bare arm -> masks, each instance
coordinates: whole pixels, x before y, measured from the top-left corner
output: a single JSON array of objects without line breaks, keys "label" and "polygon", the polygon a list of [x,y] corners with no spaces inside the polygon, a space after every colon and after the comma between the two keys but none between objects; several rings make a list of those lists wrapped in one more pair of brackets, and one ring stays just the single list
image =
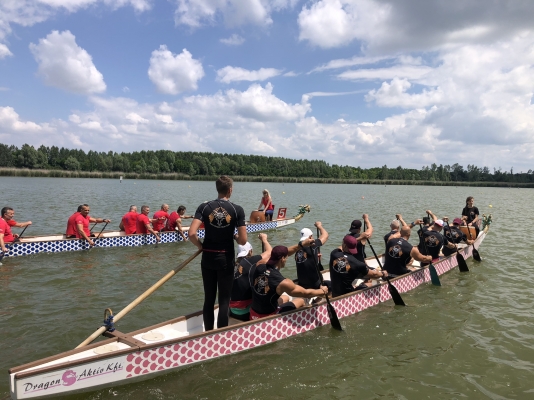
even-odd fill
[{"label": "bare arm", "polygon": [[410,256],[414,259],[420,262],[426,262],[430,263],[432,261],[432,257],[430,256],[428,256],[422,255],[416,246],[414,246],[411,251]]},{"label": "bare arm", "polygon": [[363,217],[364,223],[365,223],[367,228],[364,233],[366,233],[369,235],[366,237],[371,238],[373,233],[373,229],[372,225],[368,216],[368,214],[363,214],[362,219]]},{"label": "bare arm", "polygon": [[23,228],[27,226],[32,225],[32,222],[30,221],[26,221],[28,222],[16,223],[14,226],[14,227]]},{"label": "bare arm", "polygon": [[90,222],[97,223],[102,223],[104,222],[109,223],[112,221],[108,219],[99,218],[95,218],[91,217],[89,219]]},{"label": "bare arm", "polygon": [[269,259],[271,254],[272,248],[271,244],[268,242],[267,238],[267,234],[261,233],[257,237],[261,240],[263,247],[263,252],[261,253],[262,259],[260,263],[266,263]]},{"label": "bare arm", "polygon": [[4,238],[4,234],[2,233],[0,233],[0,247],[1,249],[4,253],[8,252],[8,251],[5,245]]},{"label": "bare arm", "polygon": [[396,218],[398,219],[401,224],[401,226],[405,226],[407,225],[403,219],[401,214],[396,214]]},{"label": "bare arm", "polygon": [[202,223],[202,221],[198,219],[194,218],[189,229],[188,234],[190,241],[200,250],[202,250],[202,244],[199,239],[198,236],[198,232],[197,234],[198,229]]},{"label": "bare arm", "polygon": [[176,222],[176,228],[182,237],[184,241],[188,240],[185,235],[183,231],[180,219],[179,218]]},{"label": "bare arm", "polygon": [[154,230],[150,224],[145,224],[147,231],[155,235],[158,242],[160,241],[160,238],[157,232],[155,231]]},{"label": "bare arm", "polygon": [[[83,224],[76,224],[76,227],[80,236],[89,242],[90,246],[94,246],[94,244],[92,240],[88,237],[83,229]],[[95,221],[90,221],[93,222]],[[91,219],[93,219],[92,217]]]},{"label": "bare arm", "polygon": [[320,221],[316,221],[314,225],[318,228],[319,232],[319,238],[318,238],[321,242],[324,245],[328,239],[329,235],[327,231],[324,228],[321,222]]},{"label": "bare arm", "polygon": [[435,214],[433,214],[431,210],[426,210],[426,213],[431,216],[432,220],[435,221],[438,219]]},{"label": "bare arm", "polygon": [[305,289],[300,286],[295,284],[292,280],[288,279],[284,279],[278,286],[276,290],[277,294],[281,295],[285,292],[291,296],[294,297],[310,298],[318,296],[324,296],[324,294],[328,292],[328,288],[326,286],[322,286],[318,289]]},{"label": "bare arm", "polygon": [[369,269],[368,273],[367,274],[364,278],[376,279],[384,277],[387,277],[388,275],[387,271],[383,270],[374,269]]},{"label": "bare arm", "polygon": [[119,225],[119,229],[122,231],[125,231],[124,225],[122,219]]},{"label": "bare arm", "polygon": [[246,226],[242,226],[237,228],[238,233],[234,237],[236,241],[239,245],[245,245],[248,239],[247,233]]}]

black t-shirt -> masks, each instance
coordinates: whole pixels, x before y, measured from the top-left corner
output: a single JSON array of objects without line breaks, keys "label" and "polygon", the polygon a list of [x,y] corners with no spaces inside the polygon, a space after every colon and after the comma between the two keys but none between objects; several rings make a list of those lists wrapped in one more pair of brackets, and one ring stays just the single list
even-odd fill
[{"label": "black t-shirt", "polygon": [[277,294],[276,289],[285,278],[281,274],[276,268],[269,266],[265,264],[261,264],[252,269],[252,277],[251,281],[252,285],[252,302],[251,307],[257,314],[270,314],[276,311],[278,307],[278,300],[280,296]]},{"label": "black t-shirt", "polygon": [[329,265],[331,284],[332,282],[332,295],[335,297],[352,292],[354,289],[351,283],[356,279],[361,279],[367,275],[369,270],[366,264],[360,261],[350,253],[346,253],[339,249],[335,249],[331,252]]},{"label": "black t-shirt", "polygon": [[469,208],[468,207],[464,207],[464,208],[462,211],[462,216],[466,216],[467,218],[467,222],[468,224],[472,222],[476,217],[478,215],[480,215],[477,207],[473,207]]},{"label": "black t-shirt", "polygon": [[423,234],[423,232],[424,232],[428,231],[429,227],[423,224],[422,229],[420,227],[417,231],[418,237],[419,237],[418,250],[422,253],[420,254],[424,254]]},{"label": "black t-shirt", "polygon": [[234,254],[234,245],[233,238],[237,227],[245,226],[245,216],[243,208],[230,202],[230,201],[218,199],[201,204],[196,210],[194,218],[203,221],[205,228],[205,238],[203,244],[203,249],[207,250],[224,251],[224,252]]},{"label": "black t-shirt", "polygon": [[403,238],[397,238],[389,240],[386,247],[384,268],[387,272],[396,275],[402,275],[410,272],[406,265],[408,264],[411,258],[410,254],[413,247],[408,241]]},{"label": "black t-shirt", "polygon": [[249,274],[251,269],[257,262],[261,260],[262,256],[260,255],[255,255],[249,258],[243,258],[239,263],[236,261],[234,269],[234,279],[233,283],[231,296],[231,300],[234,301],[248,300],[252,298],[252,294],[251,283],[249,279]]},{"label": "black t-shirt", "polygon": [[298,284],[307,289],[318,289],[320,286],[320,277],[318,274],[318,269],[316,265],[319,250],[322,245],[321,240],[315,238],[315,242],[311,246],[299,247],[299,250],[295,254],[295,259],[297,272]]},{"label": "black t-shirt", "polygon": [[424,232],[423,236],[426,247],[426,251],[424,247],[422,254],[425,255],[430,255],[434,259],[439,258],[440,251],[444,244],[449,243],[440,232],[435,231],[431,229],[429,229]]},{"label": "black t-shirt", "polygon": [[[466,236],[458,227],[454,226],[450,226],[448,227],[444,227],[444,235],[447,241],[456,244],[466,240]],[[448,256],[456,252],[456,249],[452,249],[444,246],[442,250],[443,255]]]},{"label": "black t-shirt", "polygon": [[[357,253],[358,254],[354,255],[359,261],[364,262],[365,262],[366,255],[365,250],[365,246],[359,239],[357,242]],[[347,234],[357,239],[359,238],[360,234],[353,233],[349,233]]]},{"label": "black t-shirt", "polygon": [[387,247],[388,240],[389,242],[389,237],[393,234],[397,233],[399,231],[397,230],[393,230],[391,231],[384,236],[384,241]]}]

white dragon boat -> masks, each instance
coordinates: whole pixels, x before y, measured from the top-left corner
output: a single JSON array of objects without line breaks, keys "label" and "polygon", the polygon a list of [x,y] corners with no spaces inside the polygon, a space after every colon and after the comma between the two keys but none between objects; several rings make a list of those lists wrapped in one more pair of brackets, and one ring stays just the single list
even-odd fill
[{"label": "white dragon boat", "polygon": [[[187,366],[265,345],[330,324],[326,302],[321,302],[293,311],[252,321],[244,322],[231,319],[228,327],[204,332],[202,312],[198,312],[128,333],[113,331],[104,334],[108,339],[20,366],[9,369],[10,391],[12,399],[51,397],[85,391],[93,391],[99,388],[124,384],[146,379]],[[392,298],[386,283],[378,280],[371,287],[335,298],[330,300],[339,318],[347,317]],[[407,292],[431,280],[429,266],[390,280],[400,293]],[[440,276],[458,266],[457,258],[454,254],[433,264]],[[473,246],[466,246],[458,251],[466,259],[472,256],[474,246],[479,247],[488,232],[490,219]],[[370,266],[378,267],[377,261],[370,257],[367,261]],[[330,277],[326,271],[325,280]]]},{"label": "white dragon boat", "polygon": [[[30,255],[40,253],[51,253],[86,250],[90,249],[87,240],[73,238],[67,239],[65,235],[48,235],[44,236],[23,237],[12,245],[5,257],[12,257]],[[155,236],[150,234],[136,234],[128,235],[121,231],[106,231],[94,239],[95,247],[128,247],[148,245],[156,243]],[[280,208],[277,220],[256,223],[248,222],[246,226],[248,233],[258,232],[280,228],[293,224],[301,219],[305,213],[310,211],[310,207],[306,205],[304,206],[299,206],[298,214],[291,218],[286,218],[286,208]],[[173,232],[161,231],[159,234],[161,239],[161,243],[171,243],[180,242],[184,240],[178,231]],[[203,238],[205,233],[204,229],[198,229],[198,237]],[[186,238],[189,227],[183,227]]]}]

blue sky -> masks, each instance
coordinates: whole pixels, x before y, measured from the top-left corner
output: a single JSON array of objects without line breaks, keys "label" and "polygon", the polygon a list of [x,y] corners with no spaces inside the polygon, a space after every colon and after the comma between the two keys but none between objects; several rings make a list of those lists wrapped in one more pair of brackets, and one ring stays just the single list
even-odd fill
[{"label": "blue sky", "polygon": [[472,164],[517,171],[532,169],[534,115],[531,102],[534,86],[534,33],[532,27],[534,2],[466,0],[445,2],[406,0],[112,0],[3,0],[0,4],[0,142],[10,144],[54,145],[103,151],[126,151],[158,149],[211,151],[326,160],[330,163],[367,167],[387,165],[419,168],[431,164]]}]

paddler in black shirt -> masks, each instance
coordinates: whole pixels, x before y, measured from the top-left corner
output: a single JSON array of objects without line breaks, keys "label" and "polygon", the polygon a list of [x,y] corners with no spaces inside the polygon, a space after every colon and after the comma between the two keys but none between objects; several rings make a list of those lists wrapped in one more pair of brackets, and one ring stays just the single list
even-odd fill
[{"label": "paddler in black shirt", "polygon": [[[250,311],[251,320],[257,319],[268,316],[297,309],[305,305],[303,298],[312,298],[318,296],[323,296],[329,289],[325,286],[321,286],[317,289],[306,289],[296,284],[290,279],[284,278],[279,270],[284,267],[288,257],[298,251],[299,245],[294,245],[289,248],[282,246],[277,246],[272,249],[269,260],[264,264],[257,263],[255,268],[253,268],[251,273],[252,281],[252,291],[253,299]],[[312,240],[306,240],[301,243],[306,247],[313,242]],[[288,296],[294,296],[291,301]],[[284,291],[287,295],[283,295]]]},{"label": "paddler in black shirt", "polygon": [[[217,328],[228,326],[229,306],[233,281],[235,251],[234,253],[234,238],[239,245],[245,245],[247,241],[247,233],[245,223],[245,216],[243,208],[230,202],[233,189],[233,180],[229,177],[223,174],[216,182],[216,187],[219,197],[215,200],[203,203],[198,207],[188,233],[191,242],[202,251],[201,269],[205,296],[203,309],[204,331],[212,330],[214,325],[214,307],[218,291],[218,300],[219,306],[217,322]],[[205,238],[203,244],[199,241],[197,231],[203,222],[205,226]],[[236,228],[238,235],[233,235]]]},{"label": "paddler in black shirt", "polygon": [[368,238],[372,238],[373,228],[369,219],[368,214],[363,214],[362,218],[364,221],[366,230],[363,232],[361,232],[362,222],[361,220],[353,220],[349,230],[349,234],[357,239],[357,253],[355,256],[359,261],[364,262],[366,257],[365,251],[365,247]]},{"label": "paddler in black shirt", "polygon": [[[318,289],[321,285],[321,279],[318,274],[317,265],[319,263],[320,251],[321,246],[325,244],[328,239],[329,235],[322,225],[321,221],[317,221],[314,225],[318,228],[320,237],[316,239],[313,238],[313,232],[307,228],[303,228],[300,233],[301,233],[300,243],[307,240],[313,241],[310,246],[300,246],[295,255],[297,275],[299,285],[307,289]],[[330,281],[326,281],[325,285],[329,287]]]},{"label": "paddler in black shirt", "polygon": [[[444,224],[443,220],[437,218],[432,226],[423,233],[423,237],[424,241],[422,254],[432,256],[432,262],[436,262],[439,261],[439,255],[443,246],[445,246],[455,250],[455,246],[451,243],[441,234]],[[427,265],[425,263],[421,265]]]},{"label": "paddler in black shirt", "polygon": [[402,226],[400,233],[401,237],[389,240],[386,247],[384,269],[386,271],[392,276],[403,275],[416,269],[409,266],[412,262],[412,258],[420,262],[430,263],[432,260],[431,256],[426,256],[420,253],[417,247],[412,246],[408,241],[411,234],[411,230],[409,226]]},{"label": "paddler in black shirt", "polygon": [[363,262],[358,260],[355,256],[357,253],[357,239],[347,234],[343,239],[341,248],[336,248],[331,252],[329,266],[331,282],[332,282],[332,296],[335,297],[367,287],[365,284],[361,285],[353,286],[353,282],[358,279],[377,279],[381,277],[387,276],[387,272],[371,269]]},{"label": "paddler in black shirt", "polygon": [[252,288],[250,274],[251,269],[255,268],[257,263],[264,264],[269,260],[272,248],[267,239],[267,234],[261,233],[257,237],[262,241],[264,252],[259,255],[253,255],[253,250],[252,246],[248,241],[244,246],[238,245],[238,253],[234,269],[234,280],[232,290],[230,305],[230,316],[236,319],[244,321],[250,320],[250,308],[252,301]]},{"label": "paddler in black shirt", "polygon": [[[444,234],[448,242],[456,244],[463,242],[467,243],[469,245],[473,244],[475,240],[468,240],[466,236],[460,229],[460,225],[462,224],[462,220],[459,218],[455,218],[452,225],[449,225],[444,228]],[[456,252],[458,250],[455,248],[450,248],[447,246],[443,246],[442,252],[444,256],[448,256]],[[442,219],[446,222],[448,222],[448,219],[444,218]]]}]

